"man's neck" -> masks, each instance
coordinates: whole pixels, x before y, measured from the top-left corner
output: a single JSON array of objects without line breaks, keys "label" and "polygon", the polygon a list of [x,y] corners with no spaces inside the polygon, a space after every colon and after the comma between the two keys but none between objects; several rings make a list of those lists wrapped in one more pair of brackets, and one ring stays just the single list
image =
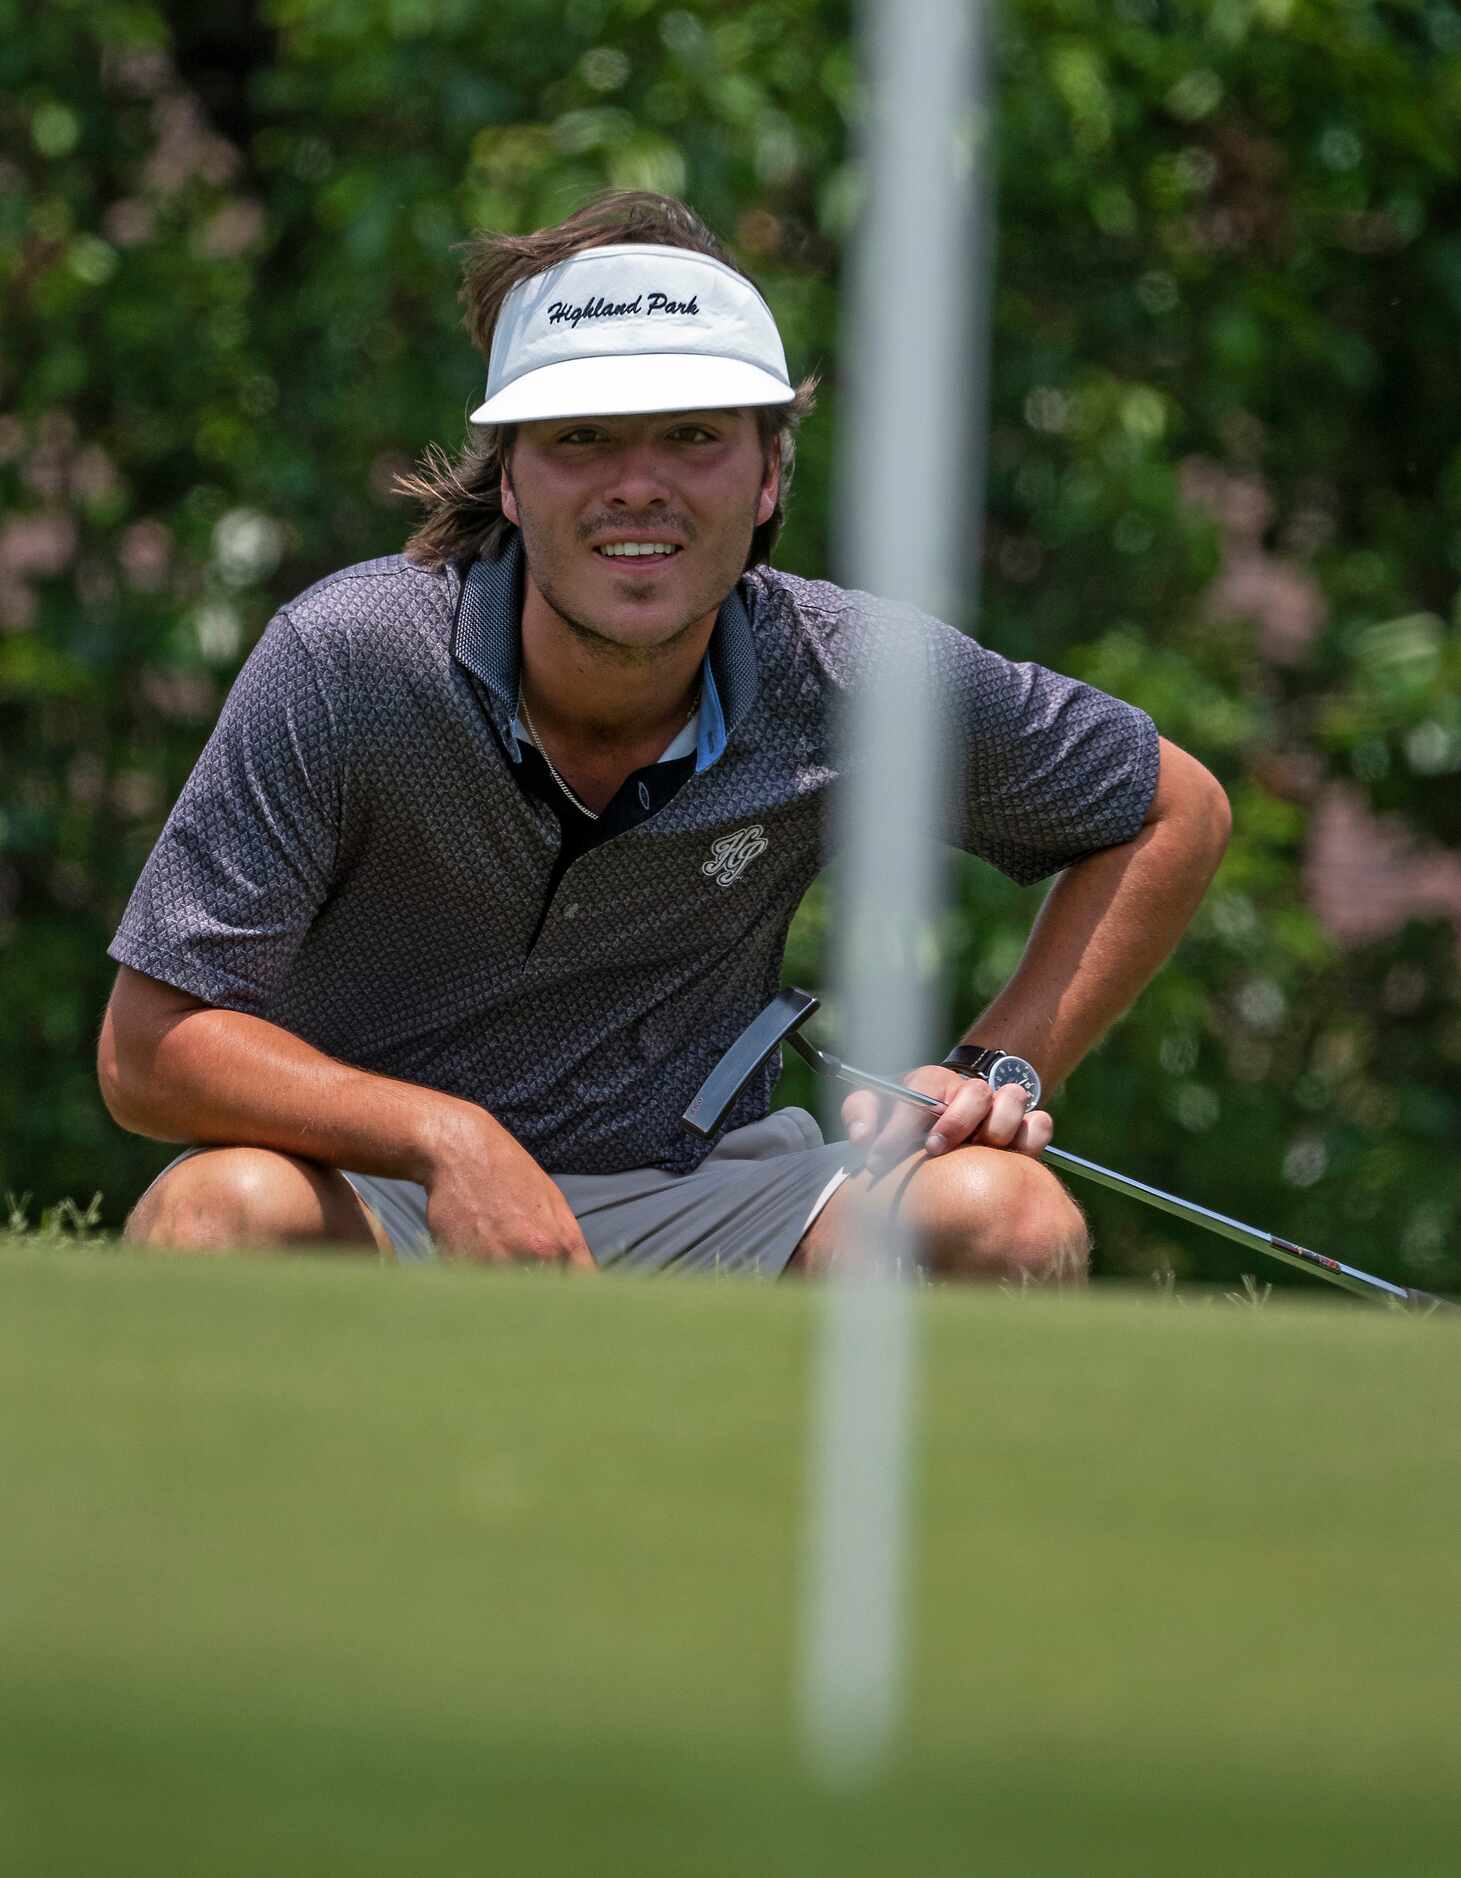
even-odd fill
[{"label": "man's neck", "polygon": [[595,744],[628,751],[657,741],[661,749],[685,722],[698,695],[702,663],[716,623],[715,612],[686,627],[670,641],[653,648],[625,648],[592,637],[568,623],[543,597],[529,575],[525,578],[521,627],[522,688],[536,728],[569,744]]}]

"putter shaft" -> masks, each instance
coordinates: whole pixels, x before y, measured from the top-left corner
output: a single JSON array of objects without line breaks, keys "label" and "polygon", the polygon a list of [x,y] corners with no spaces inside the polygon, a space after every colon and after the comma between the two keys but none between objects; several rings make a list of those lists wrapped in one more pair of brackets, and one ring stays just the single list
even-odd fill
[{"label": "putter shaft", "polygon": [[[861,1070],[803,1040],[798,1027],[820,1007],[817,997],[796,987],[787,987],[759,1014],[715,1064],[682,1118],[684,1126],[704,1138],[712,1137],[751,1078],[779,1044],[788,1043],[815,1071],[921,1109],[942,1110],[944,1103],[898,1082]],[[1400,1286],[1088,1160],[1065,1149],[1048,1146],[1041,1157],[1053,1165],[1322,1278],[1342,1288],[1376,1300],[1420,1307],[1456,1309],[1454,1301],[1419,1289]]]},{"label": "putter shaft", "polygon": [[1042,1158],[1070,1172],[1210,1230],[1248,1248],[1264,1252],[1300,1269],[1311,1271],[1348,1290],[1372,1297],[1391,1297],[1398,1302],[1442,1305],[1449,1302],[1425,1292],[1399,1286],[1276,1236],[1122,1174],[1052,1145],[1043,1150]]},{"label": "putter shaft", "polygon": [[[1353,1293],[1409,1305],[1454,1308],[1451,1301],[1419,1289],[1400,1286],[1113,1170],[1051,1144],[1040,1157],[1059,1168],[1209,1230],[1253,1250],[1266,1253],[1298,1269],[1309,1271]],[[787,1040],[812,1066],[845,1082],[870,1088],[913,1106],[940,1109],[943,1105],[937,1100],[896,1082],[854,1068],[827,1052],[817,1050],[794,1033]]]},{"label": "putter shaft", "polygon": [[938,1100],[890,1079],[851,1067],[831,1053],[811,1045],[794,1030],[784,1040],[815,1070],[857,1087],[865,1087],[913,1106],[940,1110],[944,1105]]}]

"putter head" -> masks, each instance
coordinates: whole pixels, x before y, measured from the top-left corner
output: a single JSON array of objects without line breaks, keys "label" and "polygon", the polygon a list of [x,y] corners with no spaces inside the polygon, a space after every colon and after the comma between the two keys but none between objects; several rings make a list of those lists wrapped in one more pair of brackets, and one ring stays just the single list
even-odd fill
[{"label": "putter head", "polygon": [[819,998],[796,987],[787,987],[747,1027],[720,1058],[682,1116],[682,1126],[705,1139],[714,1135],[753,1075],[776,1048],[819,1008]]}]

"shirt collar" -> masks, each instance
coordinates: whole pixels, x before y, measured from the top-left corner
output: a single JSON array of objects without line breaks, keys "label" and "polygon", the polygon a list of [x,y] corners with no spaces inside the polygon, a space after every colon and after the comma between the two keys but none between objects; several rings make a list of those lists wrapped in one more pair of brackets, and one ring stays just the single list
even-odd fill
[{"label": "shirt collar", "polygon": [[[520,683],[520,632],[525,566],[520,534],[514,529],[503,552],[492,560],[477,558],[466,568],[454,626],[452,648],[455,659],[486,688],[494,721],[513,762],[520,759],[519,740],[528,741],[515,715]],[[759,675],[750,618],[739,583],[722,603],[703,665],[700,708],[694,726],[697,773],[716,762],[756,697]],[[661,760],[691,752],[680,744],[690,727],[668,747]]]}]

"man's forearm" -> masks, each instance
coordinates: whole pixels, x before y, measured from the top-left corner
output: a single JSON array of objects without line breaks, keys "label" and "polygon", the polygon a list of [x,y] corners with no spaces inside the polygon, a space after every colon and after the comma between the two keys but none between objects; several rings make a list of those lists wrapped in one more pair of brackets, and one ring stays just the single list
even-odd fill
[{"label": "man's forearm", "polygon": [[972,1027],[968,1039],[1029,1057],[1049,1090],[1063,1080],[1139,994],[1178,944],[1222,856],[1229,826],[1225,797],[1216,782],[1190,757],[1164,742],[1161,775],[1151,817],[1134,840],[1076,863],[1059,875],[1037,918],[1017,971]]},{"label": "man's forearm", "polygon": [[109,1008],[99,1049],[102,1089],[113,1117],[126,1129],[161,1140],[268,1147],[334,1166],[428,1183],[435,1168],[454,1143],[496,1126],[485,1111],[458,1098],[341,1064],[279,1026],[246,1014],[186,1003],[153,1022],[130,1022]]}]

